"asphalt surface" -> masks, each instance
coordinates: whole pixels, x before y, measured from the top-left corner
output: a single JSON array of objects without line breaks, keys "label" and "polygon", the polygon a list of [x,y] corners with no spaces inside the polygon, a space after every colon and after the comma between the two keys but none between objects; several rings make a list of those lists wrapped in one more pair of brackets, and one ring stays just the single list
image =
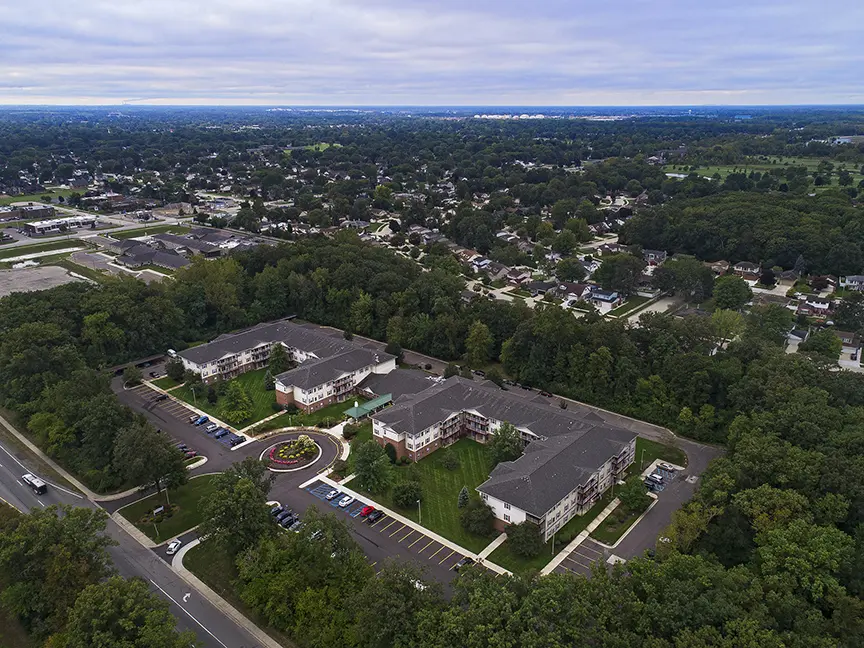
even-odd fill
[{"label": "asphalt surface", "polygon": [[[151,551],[145,548],[109,519],[106,528],[106,534],[117,542],[117,546],[110,548],[109,553],[119,574],[125,577],[139,577],[146,581],[155,593],[169,602],[170,610],[177,620],[179,630],[192,630],[205,648],[256,648],[260,646],[251,635],[225,616],[175,574],[171,568]],[[74,492],[49,482],[47,494],[37,496],[20,481],[20,475],[32,471],[26,467],[27,457],[13,449],[0,444],[0,497],[20,510],[28,511],[32,508],[63,504],[96,509],[95,504]]]}]

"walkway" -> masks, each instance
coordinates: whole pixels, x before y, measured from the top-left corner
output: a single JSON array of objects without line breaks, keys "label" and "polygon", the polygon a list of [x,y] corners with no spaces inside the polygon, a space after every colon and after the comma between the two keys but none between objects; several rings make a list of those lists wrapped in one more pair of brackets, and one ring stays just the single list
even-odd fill
[{"label": "walkway", "polygon": [[584,542],[588,539],[591,533],[609,516],[619,503],[619,499],[615,498],[605,507],[602,512],[558,554],[541,570],[541,575],[547,575],[557,568],[562,562]]}]

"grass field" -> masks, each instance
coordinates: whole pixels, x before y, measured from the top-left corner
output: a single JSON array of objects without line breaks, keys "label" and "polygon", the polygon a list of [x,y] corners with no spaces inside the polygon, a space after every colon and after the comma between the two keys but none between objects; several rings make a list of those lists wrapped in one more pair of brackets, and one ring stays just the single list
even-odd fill
[{"label": "grass field", "polygon": [[[439,464],[445,449],[439,449],[417,463],[423,495],[421,506],[423,526],[430,529],[470,550],[480,552],[493,538],[484,538],[465,532],[459,521],[459,510],[456,506],[459,492],[466,485],[472,497],[476,497],[475,487],[487,479],[490,469],[490,464],[487,447],[468,439],[462,439],[450,446],[460,460],[460,467],[451,472]],[[391,495],[387,493],[380,495],[369,496],[414,521],[419,521],[418,508],[402,509],[393,503]],[[407,479],[408,467],[396,467],[396,482]]]},{"label": "grass field", "polygon": [[635,460],[631,470],[640,472],[657,459],[671,463],[685,468],[687,464],[687,458],[685,453],[680,449],[649,440],[637,436]]},{"label": "grass field", "polygon": [[152,234],[163,233],[185,234],[189,232],[189,228],[176,225],[169,225],[156,225],[139,229],[129,230],[114,233],[110,234],[113,238],[122,240],[139,237]]},{"label": "grass field", "polygon": [[351,408],[356,400],[361,405],[369,399],[356,396],[352,396],[347,401],[335,403],[308,414],[302,413],[291,416],[292,423],[289,424],[299,426],[303,425],[313,427],[323,424],[324,427],[330,427],[345,419],[344,411]]},{"label": "grass field", "polygon": [[297,648],[290,638],[266,625],[256,613],[246,606],[237,594],[233,584],[237,577],[237,570],[235,564],[225,552],[202,543],[188,551],[183,558],[183,565],[235,608],[261,628],[286,648]]},{"label": "grass field", "polygon": [[58,196],[63,196],[64,200],[73,193],[77,192],[82,195],[86,189],[51,189],[40,193],[15,196],[0,195],[0,205],[7,205],[20,202],[42,202],[42,196],[51,196],[52,202],[56,204]]},{"label": "grass field", "polygon": [[79,239],[65,239],[61,241],[53,241],[21,246],[13,248],[5,249],[0,252],[0,259],[8,259],[30,254],[77,247],[86,247],[85,243]]},{"label": "grass field", "polygon": [[168,495],[172,504],[178,506],[179,510],[171,517],[157,525],[151,523],[143,524],[137,523],[141,518],[156,507],[165,504],[165,493],[151,495],[119,510],[121,515],[154,541],[161,542],[180,534],[200,524],[202,520],[202,513],[200,505],[201,500],[214,492],[213,475],[206,475],[190,480],[184,485],[170,491]]},{"label": "grass field", "polygon": [[640,307],[650,300],[650,298],[637,295],[633,295],[626,300],[622,305],[610,311],[607,315],[618,317],[628,314]]},{"label": "grass field", "polygon": [[[811,157],[792,157],[770,156],[766,159],[755,159],[751,161],[732,165],[695,165],[694,172],[701,176],[712,177],[717,174],[723,179],[733,172],[744,172],[748,174],[752,171],[764,172],[779,168],[794,166],[805,166],[811,176],[811,183],[821,161],[831,162],[834,166],[830,184],[823,187],[839,187],[837,173],[844,168],[851,173],[852,185],[856,187],[864,177],[860,172],[860,165],[849,163],[839,163],[821,158]],[[682,173],[686,174],[690,172],[690,166],[685,164],[671,165],[664,166],[664,171],[668,173]]]},{"label": "grass field", "polygon": [[62,267],[70,271],[88,278],[94,281],[103,281],[106,279],[106,275],[100,271],[85,265],[77,263],[70,257],[68,258],[62,258],[53,260],[50,264],[51,265]]},{"label": "grass field", "polygon": [[164,390],[168,390],[176,387],[181,384],[168,376],[164,376],[162,377],[152,381],[151,380],[152,384]]},{"label": "grass field", "polygon": [[[251,416],[237,425],[244,426],[252,424],[274,414],[273,404],[276,403],[274,390],[265,390],[263,382],[268,369],[265,368],[245,373],[233,379],[243,387],[252,402]],[[220,408],[220,398],[213,405],[206,399],[206,391],[195,398],[189,388],[184,386],[172,391],[172,395],[196,406],[207,413],[221,419]]]}]

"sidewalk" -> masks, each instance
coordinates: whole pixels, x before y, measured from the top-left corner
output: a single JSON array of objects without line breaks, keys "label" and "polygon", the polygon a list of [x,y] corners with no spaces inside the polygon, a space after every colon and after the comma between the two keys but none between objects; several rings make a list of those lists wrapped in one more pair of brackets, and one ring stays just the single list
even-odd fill
[{"label": "sidewalk", "polygon": [[507,533],[502,533],[494,539],[491,543],[478,554],[478,558],[482,560],[486,558],[507,540]]},{"label": "sidewalk", "polygon": [[284,647],[273,639],[191,572],[183,564],[183,558],[188,551],[200,544],[200,539],[195,539],[182,547],[172,559],[171,566],[179,576],[202,595],[218,610],[248,632],[263,646],[270,648],[282,648]]},{"label": "sidewalk", "polygon": [[[321,474],[317,479],[361,501],[369,501],[377,509],[382,511],[395,520],[453,550],[480,562],[482,557],[441,536],[429,529],[411,520],[372,500],[367,495],[363,495],[346,487],[343,482],[338,483]],[[496,564],[483,560],[482,564],[498,574],[507,575],[512,575],[512,573]]]},{"label": "sidewalk", "polygon": [[619,500],[615,497],[592,522],[587,525],[586,529],[581,532],[541,570],[541,575],[548,575],[556,568],[583,542],[587,539],[590,535],[612,512],[619,505]]}]

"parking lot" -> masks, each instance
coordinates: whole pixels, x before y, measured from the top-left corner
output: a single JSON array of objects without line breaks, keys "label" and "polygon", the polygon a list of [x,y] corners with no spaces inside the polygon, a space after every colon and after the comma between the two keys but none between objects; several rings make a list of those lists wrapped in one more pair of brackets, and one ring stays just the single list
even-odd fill
[{"label": "parking lot", "polygon": [[388,557],[397,557],[406,558],[414,562],[443,583],[447,583],[455,577],[454,566],[466,556],[420,531],[386,514],[373,521],[369,521],[360,514],[369,503],[357,498],[345,508],[338,506],[342,495],[328,501],[325,497],[334,487],[319,481],[307,486],[299,492],[304,493],[319,508],[326,511],[332,510],[345,516],[351,528],[370,560],[373,566]]},{"label": "parking lot", "polygon": [[558,573],[575,573],[586,577],[591,575],[592,566],[599,561],[605,564],[605,561],[608,556],[606,549],[590,538],[587,538],[566,557],[562,562],[554,571]]}]

